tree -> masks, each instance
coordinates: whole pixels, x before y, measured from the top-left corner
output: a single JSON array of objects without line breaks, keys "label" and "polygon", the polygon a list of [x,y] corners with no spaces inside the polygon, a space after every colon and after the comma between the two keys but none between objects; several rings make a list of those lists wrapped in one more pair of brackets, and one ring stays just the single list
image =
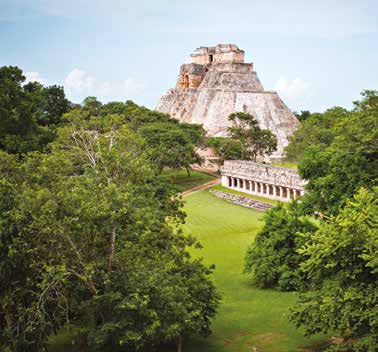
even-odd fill
[{"label": "tree", "polygon": [[161,173],[165,167],[172,168],[186,168],[189,177],[190,175],[190,165],[201,162],[201,158],[196,152],[196,147],[201,145],[205,133],[202,127],[198,125],[182,124],[171,122],[154,122],[141,127],[138,131],[146,142],[146,150],[149,160],[157,165],[158,172]]},{"label": "tree", "polygon": [[144,141],[123,123],[123,117],[115,114],[102,117],[89,117],[84,109],[66,113],[64,126],[60,128],[49,154],[31,153],[21,162],[6,153],[2,153],[0,193],[0,287],[2,294],[0,298],[0,341],[14,351],[38,351],[46,345],[47,338],[65,324],[75,323],[80,329],[84,342],[93,350],[136,350],[174,340],[180,345],[181,338],[191,334],[209,334],[210,323],[220,299],[208,275],[212,272],[199,261],[191,259],[186,248],[197,244],[191,236],[185,236],[177,229],[184,219],[181,202],[175,195],[175,190],[162,178],[157,176],[154,167],[143,154]]},{"label": "tree", "polygon": [[299,112],[301,113],[294,112],[294,113],[298,120],[302,122],[303,121],[309,118],[310,116],[311,118],[311,114],[310,111],[306,110]]},{"label": "tree", "polygon": [[247,113],[239,112],[230,115],[228,119],[232,122],[232,126],[228,128],[231,138],[240,141],[242,149],[241,152],[241,156],[243,160],[252,160],[256,162],[257,156],[262,156],[265,154],[271,154],[277,149],[277,138],[268,130],[262,129],[258,126],[258,122],[255,117]]},{"label": "tree", "polygon": [[218,157],[217,163],[218,165],[218,173],[220,170],[220,168],[223,164],[225,160],[238,160],[242,157],[241,153],[242,147],[240,141],[228,138],[218,137],[213,137],[208,139],[208,144],[214,151]]},{"label": "tree", "polygon": [[66,113],[71,109],[71,104],[69,100],[65,96],[64,90],[62,86],[52,85],[54,86],[44,87],[42,92],[44,100],[44,106],[42,114],[38,118],[38,123],[43,126],[58,125],[60,124],[62,116]]},{"label": "tree", "polygon": [[300,265],[309,278],[311,290],[302,296],[293,311],[292,318],[296,325],[304,327],[307,335],[311,335],[320,332],[326,332],[340,331],[345,339],[344,343],[335,350],[344,351],[372,352],[376,350],[378,339],[377,287],[378,277],[378,241],[377,218],[378,213],[376,191],[369,191],[362,188],[356,194],[337,215],[325,219],[320,225],[319,229],[310,235],[310,240],[300,249],[299,254],[307,259]]},{"label": "tree", "polygon": [[55,138],[55,125],[59,124],[62,114],[68,111],[70,107],[69,101],[65,97],[63,88],[58,86],[44,87],[37,82],[30,82],[24,85],[25,79],[19,67],[5,66],[0,68],[0,149],[5,150],[11,153],[20,154],[35,150],[44,150],[48,144]]},{"label": "tree", "polygon": [[85,98],[82,104],[84,110],[87,110],[91,116],[97,116],[99,115],[101,110],[102,104],[100,101],[98,101],[96,97],[92,96],[89,96]]},{"label": "tree", "polygon": [[305,187],[306,193],[302,199],[303,203],[303,209],[308,213],[316,211],[331,214],[337,214],[338,212],[360,187],[371,188],[376,182],[378,178],[378,146],[376,142],[378,138],[377,120],[378,116],[378,97],[376,92],[367,91],[363,93],[364,99],[360,102],[355,102],[355,108],[336,123],[331,132],[333,136],[329,145],[317,145],[306,148],[304,155],[298,166],[298,171],[302,178],[309,181]]},{"label": "tree", "polygon": [[298,203],[292,202],[287,209],[281,202],[264,215],[264,227],[257,235],[254,242],[250,246],[247,251],[245,259],[245,272],[252,274],[253,281],[257,286],[265,288],[277,288],[284,291],[298,290],[303,288],[305,285],[304,273],[300,270],[300,264],[305,259],[296,251],[305,244],[306,238],[302,234],[315,231],[316,227],[309,219],[301,215]]},{"label": "tree", "polygon": [[289,138],[289,144],[285,149],[287,156],[289,160],[297,161],[302,159],[307,147],[313,146],[317,146],[323,150],[329,146],[332,142],[337,133],[335,127],[338,122],[348,117],[349,113],[346,109],[339,107],[335,107],[325,111],[324,113],[315,113],[311,114],[304,119],[300,119],[301,123],[296,131]]}]

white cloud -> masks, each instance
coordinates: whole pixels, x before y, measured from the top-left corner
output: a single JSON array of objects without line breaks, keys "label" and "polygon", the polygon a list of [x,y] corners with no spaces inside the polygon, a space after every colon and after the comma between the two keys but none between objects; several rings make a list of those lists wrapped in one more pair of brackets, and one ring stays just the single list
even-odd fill
[{"label": "white cloud", "polygon": [[97,78],[86,71],[76,68],[67,75],[64,81],[64,86],[66,93],[69,98],[77,101],[82,100],[87,96],[95,96],[102,101],[116,100],[135,99],[143,91],[144,85],[140,82],[137,81],[132,78],[128,78],[120,81],[102,81],[97,79]]},{"label": "white cloud", "polygon": [[69,91],[71,91],[75,93],[84,93],[82,92],[93,90],[96,84],[96,82],[95,78],[86,73],[85,71],[76,68],[70,72],[67,76],[64,81],[64,87]]},{"label": "white cloud", "polygon": [[24,74],[26,78],[25,84],[26,83],[33,82],[37,82],[42,84],[46,84],[47,80],[41,76],[39,72],[32,71],[30,72],[25,72]]},{"label": "white cloud", "polygon": [[278,80],[275,85],[275,89],[279,93],[283,100],[288,102],[288,104],[296,108],[298,104],[300,104],[307,97],[309,92],[310,84],[306,82],[301,78],[297,78],[290,80],[285,77],[281,76]]}]

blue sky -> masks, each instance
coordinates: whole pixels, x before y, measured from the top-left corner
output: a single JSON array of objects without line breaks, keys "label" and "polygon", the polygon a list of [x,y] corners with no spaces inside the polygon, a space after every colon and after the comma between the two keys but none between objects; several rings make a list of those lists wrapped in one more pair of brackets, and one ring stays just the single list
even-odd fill
[{"label": "blue sky", "polygon": [[336,105],[351,107],[351,102],[359,98],[359,93],[364,89],[378,89],[378,0],[325,0],[312,1],[260,0],[226,0],[141,0],[137,1],[121,0],[0,0],[0,65],[17,65],[26,72],[28,79],[41,81],[47,84],[64,85],[67,95],[72,101],[81,102],[87,95],[93,95],[104,101],[132,99],[139,104],[154,108],[163,92],[174,86],[180,65],[189,60],[189,55],[196,47],[226,43],[234,43],[244,50],[247,63],[252,61],[265,89],[276,89],[289,107],[294,110],[320,111]]}]

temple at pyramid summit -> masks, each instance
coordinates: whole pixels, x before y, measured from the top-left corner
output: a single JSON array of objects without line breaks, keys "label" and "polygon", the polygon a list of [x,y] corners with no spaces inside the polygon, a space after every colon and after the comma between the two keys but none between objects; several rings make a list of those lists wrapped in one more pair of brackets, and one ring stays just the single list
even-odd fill
[{"label": "temple at pyramid summit", "polygon": [[171,89],[161,98],[156,110],[167,113],[183,122],[202,124],[209,136],[227,136],[227,128],[231,125],[227,117],[233,112],[247,112],[253,115],[258,121],[261,128],[268,129],[277,136],[277,151],[270,156],[270,160],[284,158],[284,149],[288,142],[288,138],[296,129],[299,123],[295,116],[288,108],[275,91],[268,91],[264,89],[256,73],[253,69],[253,63],[244,63],[244,51],[233,44],[221,44],[211,47],[199,47],[191,56],[191,63],[181,65],[175,88]]}]

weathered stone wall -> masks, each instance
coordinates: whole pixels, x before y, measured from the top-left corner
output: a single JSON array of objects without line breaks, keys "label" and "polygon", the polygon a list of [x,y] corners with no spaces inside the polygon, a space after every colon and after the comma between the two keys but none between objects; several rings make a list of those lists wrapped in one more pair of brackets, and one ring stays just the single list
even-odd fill
[{"label": "weathered stone wall", "polygon": [[303,187],[305,183],[299,176],[296,169],[272,166],[273,165],[256,163],[249,161],[226,161],[221,170],[221,182],[222,186],[232,189],[266,198],[274,199],[284,201],[289,201],[292,199],[299,199],[304,192]]},{"label": "weathered stone wall", "polygon": [[180,73],[178,77],[176,85],[176,89],[194,88],[198,88],[206,74],[207,70],[206,66],[193,63],[187,64],[182,65],[180,69]]},{"label": "weathered stone wall", "polygon": [[214,63],[234,62],[244,63],[244,52],[240,52],[232,51],[230,52],[220,52],[215,54],[214,57]]},{"label": "weathered stone wall", "polygon": [[306,182],[299,177],[297,169],[293,168],[280,167],[267,164],[256,163],[251,161],[235,160],[229,160],[224,162],[224,166],[220,169],[223,176],[230,176],[242,179],[262,182],[273,185],[293,188],[299,190],[303,191],[303,187]]}]

